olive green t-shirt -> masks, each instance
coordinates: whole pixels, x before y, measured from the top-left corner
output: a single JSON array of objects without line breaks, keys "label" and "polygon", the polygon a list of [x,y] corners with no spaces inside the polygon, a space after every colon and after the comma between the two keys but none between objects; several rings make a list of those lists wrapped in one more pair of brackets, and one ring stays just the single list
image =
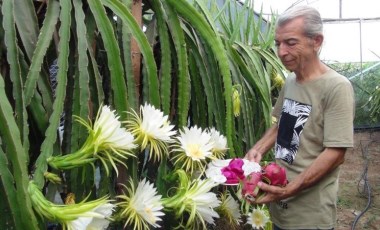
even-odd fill
[{"label": "olive green t-shirt", "polygon": [[[301,84],[297,83],[294,73],[287,77],[286,82],[280,94],[273,111],[273,116],[277,118],[279,127],[275,148],[276,162],[286,169],[288,180],[292,180],[314,161],[326,147],[353,147],[353,133],[354,99],[352,86],[346,78],[333,70],[328,71],[314,80]],[[290,198],[271,204],[270,208],[272,221],[279,227],[285,229],[329,229],[334,227],[336,222],[336,208],[338,185],[339,167],[315,185]]]}]

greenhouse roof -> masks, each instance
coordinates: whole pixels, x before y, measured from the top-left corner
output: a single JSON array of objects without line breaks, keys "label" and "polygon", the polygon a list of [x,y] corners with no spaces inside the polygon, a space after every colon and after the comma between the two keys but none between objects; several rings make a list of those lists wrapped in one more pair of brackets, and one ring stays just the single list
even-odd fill
[{"label": "greenhouse roof", "polygon": [[260,12],[262,5],[263,9],[263,14],[268,16],[274,13],[280,13],[290,7],[297,5],[307,4],[314,7],[319,10],[324,21],[325,43],[321,53],[321,58],[328,62],[372,62],[380,61],[380,47],[378,43],[380,39],[380,10],[380,1],[376,0],[363,0],[359,1],[355,0],[254,0],[254,8],[256,12]]}]

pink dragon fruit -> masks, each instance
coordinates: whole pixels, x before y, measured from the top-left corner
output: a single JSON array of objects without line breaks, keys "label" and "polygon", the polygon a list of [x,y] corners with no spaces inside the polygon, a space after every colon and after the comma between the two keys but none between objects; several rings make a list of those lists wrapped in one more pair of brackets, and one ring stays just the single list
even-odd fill
[{"label": "pink dragon fruit", "polygon": [[221,169],[222,174],[226,177],[226,184],[236,184],[238,183],[245,178],[243,169],[242,168],[242,167],[244,163],[242,159],[236,158],[234,159],[232,159],[229,163],[229,165]]},{"label": "pink dragon fruit", "polygon": [[260,172],[253,172],[245,178],[242,182],[242,194],[245,199],[252,202],[256,200],[256,198],[262,194],[260,188],[257,186],[258,182],[262,181],[262,173]]},{"label": "pink dragon fruit", "polygon": [[285,169],[277,164],[273,162],[271,162],[263,168],[263,181],[267,182],[268,184],[276,186],[285,186],[288,182]]}]

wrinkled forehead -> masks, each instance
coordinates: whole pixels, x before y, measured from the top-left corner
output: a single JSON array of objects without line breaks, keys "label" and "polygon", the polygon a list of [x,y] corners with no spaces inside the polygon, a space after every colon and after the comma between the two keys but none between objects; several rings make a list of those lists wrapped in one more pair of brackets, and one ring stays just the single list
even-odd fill
[{"label": "wrinkled forehead", "polygon": [[277,39],[281,37],[296,36],[303,36],[305,35],[304,24],[303,18],[295,18],[297,19],[290,20],[285,23],[281,24],[283,25],[278,25],[275,30],[275,38]]},{"label": "wrinkled forehead", "polygon": [[276,24],[275,31],[285,28],[290,29],[298,28],[303,30],[305,25],[305,21],[304,17],[300,17],[302,16],[298,17],[284,21],[278,22]]}]

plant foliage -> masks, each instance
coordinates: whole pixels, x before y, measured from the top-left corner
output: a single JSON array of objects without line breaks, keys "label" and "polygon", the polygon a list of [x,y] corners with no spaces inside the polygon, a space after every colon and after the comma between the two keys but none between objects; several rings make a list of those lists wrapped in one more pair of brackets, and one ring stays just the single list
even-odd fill
[{"label": "plant foliage", "polygon": [[[125,183],[129,177],[137,184],[137,180],[145,175],[153,176],[159,191],[165,190],[165,182],[160,178],[171,169],[164,163],[152,163],[143,169],[144,159],[127,159],[128,170],[121,167],[118,178],[115,174],[108,176],[103,165],[96,165],[100,177],[95,178],[93,168],[87,166],[61,172],[48,167],[47,159],[56,155],[64,155],[78,150],[86,140],[87,129],[73,120],[74,116],[94,122],[96,113],[103,104],[110,105],[123,119],[127,119],[132,109],[137,112],[140,105],[146,102],[162,110],[177,127],[196,126],[203,128],[214,127],[226,136],[229,149],[225,158],[242,157],[271,123],[271,99],[273,76],[282,75],[282,68],[273,51],[273,26],[252,10],[253,1],[247,1],[244,5],[232,0],[223,1],[151,0],[144,1],[141,8],[143,23],[134,17],[130,7],[139,1],[119,0],[52,0],[48,1],[26,0],[2,0],[0,20],[0,174],[0,229],[42,229],[47,223],[36,216],[27,193],[28,180],[33,180],[45,193],[46,197],[52,200],[57,191],[65,196],[71,192],[80,200],[89,199],[120,193],[117,182]],[[47,182],[44,176],[47,171],[53,171],[63,177],[63,186],[57,186]],[[235,117],[233,93],[237,88],[239,95],[240,115]],[[95,181],[100,183],[100,187],[95,187]]]}]

